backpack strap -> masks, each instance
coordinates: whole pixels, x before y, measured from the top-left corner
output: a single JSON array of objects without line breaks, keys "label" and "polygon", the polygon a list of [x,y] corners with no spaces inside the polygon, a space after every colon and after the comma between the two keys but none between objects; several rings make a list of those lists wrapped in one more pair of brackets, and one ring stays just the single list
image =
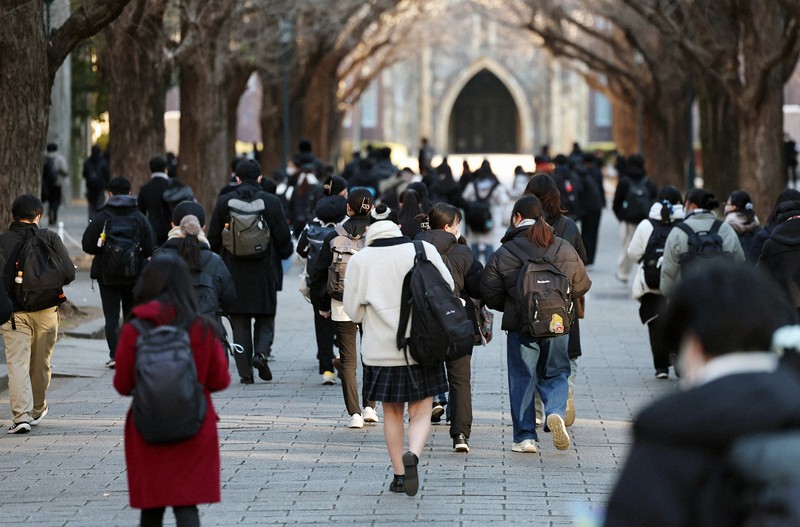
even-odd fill
[{"label": "backpack strap", "polygon": [[715,219],[710,230],[709,231],[710,234],[718,234],[720,228],[722,224],[722,221],[718,219]]},{"label": "backpack strap", "polygon": [[[675,225],[675,226],[687,234],[688,237],[691,237],[695,232],[693,229],[684,222],[680,222]],[[718,226],[717,229],[719,228]]]}]

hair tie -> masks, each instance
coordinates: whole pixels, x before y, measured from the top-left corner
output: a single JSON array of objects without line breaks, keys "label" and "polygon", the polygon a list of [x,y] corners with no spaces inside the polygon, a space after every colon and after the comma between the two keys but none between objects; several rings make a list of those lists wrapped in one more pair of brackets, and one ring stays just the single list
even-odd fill
[{"label": "hair tie", "polygon": [[751,202],[747,202],[745,206],[745,210],[753,210],[753,204]]},{"label": "hair tie", "polygon": [[376,220],[384,220],[388,218],[390,213],[391,213],[391,209],[387,206],[383,212],[379,213],[377,212],[377,208],[372,210],[370,214],[370,216]]},{"label": "hair tie", "polygon": [[186,235],[193,236],[197,236],[201,231],[201,227],[199,221],[197,217],[193,215],[188,215],[181,219],[180,228],[182,232]]},{"label": "hair tie", "polygon": [[668,200],[667,201],[666,199],[662,201],[662,206],[666,206],[669,210],[671,216],[673,214],[674,210],[673,204]]}]

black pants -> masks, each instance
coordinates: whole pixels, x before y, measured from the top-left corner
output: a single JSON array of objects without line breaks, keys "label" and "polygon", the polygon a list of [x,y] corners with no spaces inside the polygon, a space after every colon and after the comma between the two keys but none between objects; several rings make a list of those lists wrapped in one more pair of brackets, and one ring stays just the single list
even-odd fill
[{"label": "black pants", "polygon": [[240,378],[253,378],[253,368],[252,361],[254,353],[260,354],[267,358],[271,353],[271,348],[274,338],[274,331],[275,315],[267,315],[231,314],[229,317],[233,334],[233,341],[243,347],[243,353],[233,353]]},{"label": "black pants", "polygon": [[333,372],[334,346],[334,342],[335,330],[334,323],[330,317],[326,318],[320,315],[318,309],[314,308],[314,320],[317,348],[317,358],[319,362],[319,373],[321,374],[327,371]]},{"label": "black pants", "polygon": [[99,286],[102,306],[105,320],[105,333],[111,360],[115,357],[120,328],[120,307],[122,310],[122,316],[127,317],[133,306],[133,296],[132,287],[123,287],[107,286],[99,282]]},{"label": "black pants", "polygon": [[[198,510],[196,506],[187,506],[173,507],[173,511],[175,515],[177,527],[199,527],[200,525]],[[161,527],[163,524],[163,516],[165,511],[165,507],[156,508],[142,509],[141,514],[141,527]]]},{"label": "black pants", "polygon": [[640,319],[648,326],[649,337],[653,359],[654,369],[666,369],[670,368],[669,352],[663,344],[663,338],[661,338],[659,325],[660,321],[659,315],[666,309],[667,302],[664,296],[650,293],[646,293],[640,300]]},{"label": "black pants", "polygon": [[457,359],[446,361],[446,365],[449,393],[448,414],[450,418],[450,436],[454,437],[458,434],[463,434],[469,438],[473,419],[471,393],[471,353]]},{"label": "black pants", "polygon": [[[358,330],[358,325],[350,321],[341,322],[335,321],[334,325],[339,344],[340,356],[340,365],[338,375],[341,380],[343,395],[348,415],[357,414],[362,414],[362,408],[359,404],[357,373],[358,356],[356,346],[356,337]],[[375,401],[365,401],[364,406],[375,408]]]},{"label": "black pants", "polygon": [[594,264],[597,247],[599,229],[602,211],[585,214],[581,220],[581,236],[586,250],[587,258],[587,264]]}]

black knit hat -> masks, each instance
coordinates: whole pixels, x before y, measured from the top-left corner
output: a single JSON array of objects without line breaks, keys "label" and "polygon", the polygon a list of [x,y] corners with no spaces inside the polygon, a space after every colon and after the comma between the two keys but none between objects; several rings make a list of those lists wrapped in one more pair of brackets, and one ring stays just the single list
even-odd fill
[{"label": "black knit hat", "polygon": [[206,216],[203,208],[199,203],[192,201],[183,201],[176,206],[173,212],[171,221],[175,226],[180,225],[182,218],[188,215],[193,215],[197,217],[201,225],[204,226],[206,221]]}]

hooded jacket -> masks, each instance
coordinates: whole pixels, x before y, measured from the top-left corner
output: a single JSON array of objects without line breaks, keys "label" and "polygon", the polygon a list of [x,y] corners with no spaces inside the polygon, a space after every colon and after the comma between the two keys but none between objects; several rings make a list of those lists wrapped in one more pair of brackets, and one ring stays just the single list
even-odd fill
[{"label": "hooded jacket", "polygon": [[769,238],[764,244],[757,267],[767,272],[788,295],[794,307],[800,311],[800,202],[789,202],[793,205],[783,205],[785,211],[779,218],[780,223],[776,225]]},{"label": "hooded jacket", "polygon": [[[680,256],[688,250],[688,236],[682,229],[673,229],[667,238],[662,262],[660,286],[663,294],[668,296],[680,279],[681,268],[680,263]],[[718,233],[723,242],[723,251],[732,255],[735,261],[745,261],[745,256],[735,231],[731,226],[723,221]],[[717,218],[711,211],[696,209],[685,216],[684,223],[696,232],[709,231]]]},{"label": "hooded jacket", "polygon": [[759,234],[763,229],[760,225],[758,218],[754,216],[752,220],[748,221],[747,215],[738,211],[732,211],[725,214],[725,222],[731,225],[736,232],[747,261],[755,265],[759,258],[763,243],[759,241]]},{"label": "hooded jacket", "polygon": [[733,516],[735,508],[727,493],[723,459],[733,442],[746,435],[776,431],[800,429],[800,378],[792,368],[780,365],[776,371],[742,373],[727,375],[692,389],[665,397],[645,409],[634,421],[634,444],[609,502],[605,526],[610,527],[626,526],[671,527],[682,526],[705,527],[724,527],[742,524]]},{"label": "hooded jacket", "polygon": [[[628,162],[630,166],[626,166],[624,174],[619,181],[617,186],[612,204],[612,209],[619,221],[624,221],[622,218],[623,205],[631,185],[640,183],[647,176],[644,169],[644,161],[636,156],[631,156]],[[645,184],[651,203],[657,199],[658,190],[657,186],[652,180],[648,179]]]},{"label": "hooded jacket", "polygon": [[[660,290],[651,289],[645,282],[643,263],[640,261],[643,257],[654,229],[653,225],[650,219],[660,222],[661,218],[662,203],[654,203],[649,212],[649,218],[640,222],[633,235],[627,249],[628,256],[633,260],[639,263],[633,280],[632,289],[633,298],[638,299],[642,298],[646,293],[661,294]],[[674,204],[670,216],[670,221],[673,225],[678,222],[684,220],[685,214],[682,204]]]},{"label": "hooded jacket", "polygon": [[503,312],[501,330],[518,331],[518,326],[514,296],[518,276],[524,264],[521,260],[514,256],[509,248],[513,244],[518,250],[526,252],[532,259],[540,259],[551,250],[553,255],[552,262],[572,283],[571,297],[575,299],[585,294],[591,286],[591,281],[586,273],[583,264],[574,248],[562,238],[554,237],[553,246],[547,248],[539,247],[528,240],[525,236],[528,226],[521,226],[512,231],[503,239],[503,244],[490,258],[481,275],[480,286],[481,298],[488,307]]},{"label": "hooded jacket", "polygon": [[156,249],[156,236],[149,221],[140,211],[137,205],[137,199],[130,195],[112,195],[106,203],[90,221],[84,232],[82,239],[82,248],[85,253],[94,255],[90,270],[90,278],[102,281],[101,270],[101,264],[103,256],[103,248],[98,245],[98,241],[107,223],[111,218],[127,216],[135,217],[137,221],[137,232],[143,259],[150,258]]}]

